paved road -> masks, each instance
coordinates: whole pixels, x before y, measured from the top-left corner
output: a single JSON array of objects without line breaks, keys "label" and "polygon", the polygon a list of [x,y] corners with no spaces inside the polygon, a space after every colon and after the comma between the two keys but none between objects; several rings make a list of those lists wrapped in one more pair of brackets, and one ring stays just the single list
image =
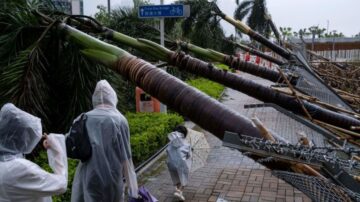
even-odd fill
[{"label": "paved road", "polygon": [[[184,193],[187,202],[219,201],[288,201],[305,202],[311,200],[302,193],[283,181],[271,175],[271,171],[235,150],[229,148],[223,147],[221,141],[209,133],[205,133],[207,139],[212,149],[207,160],[207,165],[191,174],[189,185],[185,188]],[[165,157],[158,161],[139,178],[140,184],[144,184],[161,202],[176,201],[173,195],[174,189],[168,172],[165,165]],[[243,108],[243,104],[249,104],[262,103],[256,100],[238,92],[227,88],[222,102],[226,105],[242,113],[246,113]],[[261,82],[266,85],[270,83],[254,77],[245,74],[246,77]]]}]

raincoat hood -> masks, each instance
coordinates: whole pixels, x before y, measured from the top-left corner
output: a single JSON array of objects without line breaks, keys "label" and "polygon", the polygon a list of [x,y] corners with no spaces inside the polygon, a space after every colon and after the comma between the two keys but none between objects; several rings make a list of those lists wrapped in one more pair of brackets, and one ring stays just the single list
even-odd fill
[{"label": "raincoat hood", "polygon": [[176,132],[172,132],[168,134],[168,138],[170,141],[170,145],[173,147],[180,147],[188,143],[185,142],[185,140],[184,135],[182,133],[175,131]]},{"label": "raincoat hood", "polygon": [[99,106],[103,106],[114,107],[116,108],[117,102],[118,102],[116,93],[109,83],[105,80],[102,80],[97,83],[97,84],[94,92],[92,98],[93,107],[95,108]]},{"label": "raincoat hood", "polygon": [[23,111],[16,107],[12,104],[5,104],[0,111],[0,154],[29,154],[39,142],[42,136],[42,127],[40,119],[30,114]]}]

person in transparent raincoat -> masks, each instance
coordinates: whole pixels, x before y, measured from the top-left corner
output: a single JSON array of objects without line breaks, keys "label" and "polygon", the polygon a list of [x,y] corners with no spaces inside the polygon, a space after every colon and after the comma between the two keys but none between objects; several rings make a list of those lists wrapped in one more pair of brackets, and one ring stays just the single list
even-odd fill
[{"label": "person in transparent raincoat", "polygon": [[123,201],[124,186],[123,179],[124,175],[129,189],[129,195],[134,198],[138,198],[138,187],[134,168],[131,156],[130,137],[128,123],[124,116],[116,109],[117,101],[117,94],[106,80],[100,80],[97,84],[92,97],[92,101],[94,109],[86,113],[87,117],[86,126],[90,142],[92,146],[92,156],[84,163],[80,162],[76,171],[73,183],[71,201],[74,202],[116,202]]},{"label": "person in transparent raincoat", "polygon": [[191,166],[191,147],[189,143],[185,139],[187,135],[187,129],[183,126],[177,126],[174,131],[167,135],[170,141],[170,142],[166,150],[168,158],[167,159],[167,164],[170,175],[174,185],[175,185],[175,189],[174,196],[178,198],[179,200],[184,201],[185,199],[182,193],[184,186],[186,186],[188,182]]},{"label": "person in transparent raincoat", "polygon": [[5,104],[0,111],[0,202],[52,202],[51,196],[61,194],[65,192],[67,187],[67,161],[66,154],[65,139],[63,135],[55,134],[49,134],[44,142],[44,146],[47,150],[49,165],[53,173],[47,172],[34,163],[24,158],[23,154],[30,154],[42,137],[42,128],[40,119],[17,108],[12,104]]}]

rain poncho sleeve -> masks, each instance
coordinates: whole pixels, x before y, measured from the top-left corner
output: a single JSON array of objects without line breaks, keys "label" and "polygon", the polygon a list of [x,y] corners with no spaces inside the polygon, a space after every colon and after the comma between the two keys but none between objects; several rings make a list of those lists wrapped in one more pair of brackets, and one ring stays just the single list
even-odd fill
[{"label": "rain poncho sleeve", "polygon": [[65,148],[64,135],[49,134],[48,139],[48,143],[50,147],[47,151],[48,155],[49,165],[55,173],[49,173],[44,170],[34,163],[23,158],[22,154],[30,153],[34,148],[41,138],[42,133],[41,123],[39,119],[18,109],[14,105],[10,104],[4,106],[0,114],[0,201],[29,202],[47,202],[52,201],[51,196],[66,192],[67,182],[67,161]]},{"label": "rain poncho sleeve", "polygon": [[167,149],[167,156],[168,154],[167,165],[173,182],[175,186],[176,185],[180,183],[183,186],[187,185],[191,167],[191,147],[189,143],[183,138],[183,134],[182,134],[178,132],[173,132],[168,135],[170,142]]},{"label": "rain poncho sleeve", "polygon": [[92,111],[86,113],[87,117],[86,125],[92,149],[92,155],[89,160],[78,165],[73,183],[71,201],[74,202],[97,202],[101,201],[112,202],[118,202],[123,200],[123,194],[124,186],[123,179],[125,178],[127,184],[128,184],[130,196],[138,198],[138,188],[133,163],[131,159],[130,136],[128,123],[124,116],[116,109],[117,97],[115,92],[107,81],[103,80],[97,83],[92,99],[94,108]]}]

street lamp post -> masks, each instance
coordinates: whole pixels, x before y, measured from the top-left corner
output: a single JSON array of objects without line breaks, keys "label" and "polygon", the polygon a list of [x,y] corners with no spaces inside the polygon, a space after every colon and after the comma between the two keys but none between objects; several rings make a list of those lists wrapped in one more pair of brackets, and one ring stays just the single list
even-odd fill
[{"label": "street lamp post", "polygon": [[108,0],[108,12],[110,15],[110,9],[111,11],[110,4],[110,0]]},{"label": "street lamp post", "polygon": [[[164,41],[164,22],[165,18],[163,17],[161,18],[160,19],[160,44],[163,46],[165,46]],[[161,103],[160,106],[160,112],[165,113],[167,113],[167,106],[165,104]],[[160,0],[160,5],[163,5],[164,4],[164,0]],[[164,69],[166,72],[166,67]]]}]

